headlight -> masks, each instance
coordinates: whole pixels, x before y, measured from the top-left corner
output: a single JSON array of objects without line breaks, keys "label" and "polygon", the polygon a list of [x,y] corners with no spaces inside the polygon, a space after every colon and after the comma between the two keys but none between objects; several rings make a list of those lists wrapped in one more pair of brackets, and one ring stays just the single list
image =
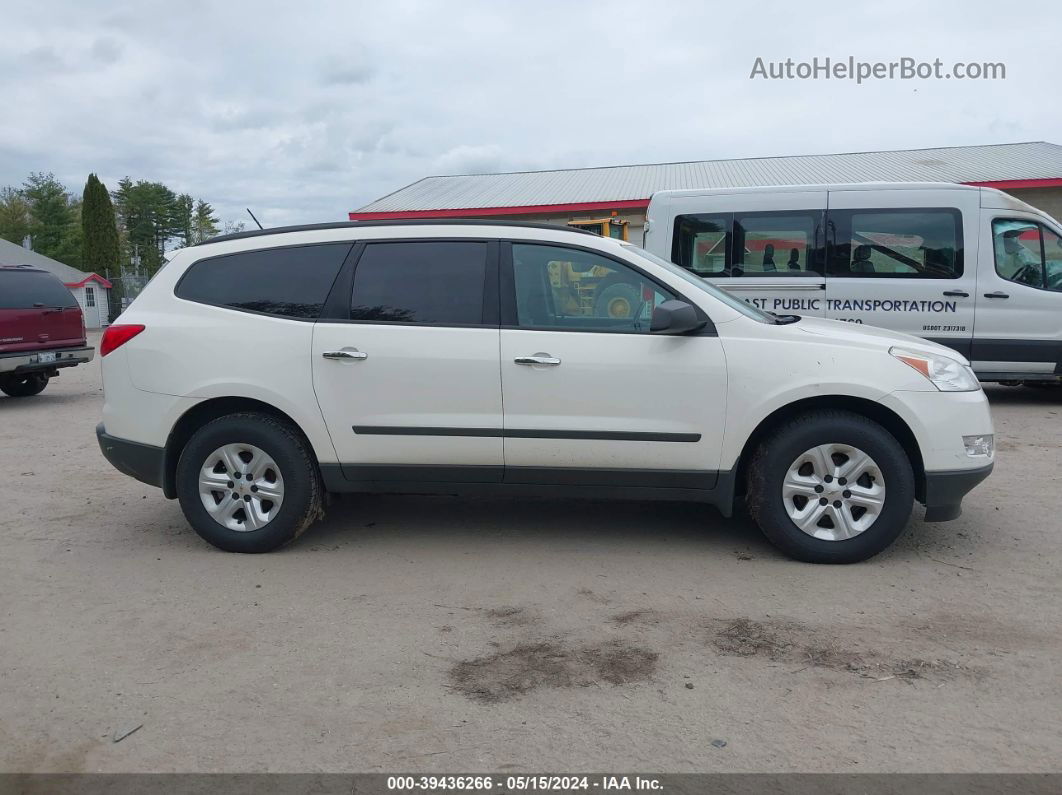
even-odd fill
[{"label": "headlight", "polygon": [[939,391],[977,391],[980,385],[972,369],[956,360],[946,356],[924,353],[894,347],[889,350],[890,354],[919,372],[935,385]]}]

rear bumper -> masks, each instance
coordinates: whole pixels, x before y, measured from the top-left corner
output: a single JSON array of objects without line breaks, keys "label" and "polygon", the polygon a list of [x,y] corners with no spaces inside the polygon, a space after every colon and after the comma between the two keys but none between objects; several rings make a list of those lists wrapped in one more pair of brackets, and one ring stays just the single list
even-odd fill
[{"label": "rear bumper", "polygon": [[124,474],[149,485],[162,488],[164,480],[165,450],[162,448],[122,439],[108,435],[105,431],[103,422],[96,425],[96,434],[101,451],[110,464]]},{"label": "rear bumper", "polygon": [[[47,371],[76,365],[89,362],[93,359],[95,348],[87,347],[65,348],[4,354],[0,354],[0,373],[7,374],[17,374],[41,371]],[[55,360],[50,362],[40,362],[40,354],[55,354]]]},{"label": "rear bumper", "polygon": [[957,518],[961,515],[961,504],[963,497],[987,477],[993,471],[994,462],[984,467],[973,469],[946,471],[925,472],[925,521],[930,522],[948,521]]}]

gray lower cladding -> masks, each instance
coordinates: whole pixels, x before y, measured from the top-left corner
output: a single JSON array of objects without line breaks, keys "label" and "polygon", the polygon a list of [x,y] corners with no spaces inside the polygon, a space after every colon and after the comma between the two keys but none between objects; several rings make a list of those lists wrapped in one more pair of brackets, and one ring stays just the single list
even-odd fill
[{"label": "gray lower cladding", "polygon": [[[982,363],[1005,362],[1053,363],[1055,374],[1062,374],[1062,340],[973,338],[942,338],[926,337],[928,341],[943,345],[957,351],[972,361]],[[993,380],[1001,373],[991,372],[976,370],[981,380]],[[1021,373],[1010,372],[1006,374],[1013,379]]]},{"label": "gray lower cladding", "polygon": [[990,463],[983,467],[973,469],[927,472],[925,476],[925,498],[926,512],[924,520],[928,522],[941,522],[958,518],[961,514],[962,498],[992,473],[994,464]]},{"label": "gray lower cladding", "polygon": [[485,428],[406,426],[351,426],[356,435],[377,435],[510,438],[535,439],[662,442],[693,443],[700,441],[701,433],[646,432],[572,430],[553,430]]},{"label": "gray lower cladding", "polygon": [[106,434],[103,422],[96,424],[96,435],[102,453],[109,463],[119,471],[139,481],[155,487],[163,487],[165,476],[165,449],[163,448],[122,439]]},{"label": "gray lower cladding", "polygon": [[527,496],[604,499],[654,500],[704,502],[715,505],[726,516],[731,516],[737,482],[737,471],[636,469],[628,468],[560,468],[540,467],[323,464],[320,468],[327,491],[341,492],[460,495],[465,496]]}]

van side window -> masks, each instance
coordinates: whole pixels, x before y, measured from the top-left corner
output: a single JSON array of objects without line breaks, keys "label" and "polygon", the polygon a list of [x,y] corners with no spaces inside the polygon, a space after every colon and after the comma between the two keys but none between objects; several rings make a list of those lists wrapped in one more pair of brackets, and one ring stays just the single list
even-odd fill
[{"label": "van side window", "polygon": [[352,245],[348,243],[331,243],[250,251],[202,259],[192,264],[178,283],[175,293],[178,298],[221,307],[305,320],[318,318],[334,281]]},{"label": "van side window", "polygon": [[995,263],[997,273],[1004,279],[1040,289],[1062,291],[1062,239],[1058,234],[1036,222],[1013,219],[995,219],[992,226]]},{"label": "van side window", "polygon": [[697,214],[678,216],[675,221],[671,261],[701,276],[729,276],[730,261],[729,250],[732,214]]},{"label": "van side window", "polygon": [[821,219],[821,212],[760,212],[735,215],[733,231],[733,262],[731,270],[733,276],[782,276],[821,275],[815,252],[816,229]]},{"label": "van side window", "polygon": [[963,271],[962,215],[957,208],[928,208],[890,209],[830,210],[828,214],[830,265],[829,273],[833,277],[951,279],[962,277]]}]

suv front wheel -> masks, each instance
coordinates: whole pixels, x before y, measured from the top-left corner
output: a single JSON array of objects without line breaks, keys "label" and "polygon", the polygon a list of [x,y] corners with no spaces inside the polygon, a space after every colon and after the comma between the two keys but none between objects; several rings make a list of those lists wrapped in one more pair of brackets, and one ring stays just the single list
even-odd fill
[{"label": "suv front wheel", "polygon": [[196,431],[183,450],[178,463],[176,483],[178,499],[188,521],[203,539],[225,551],[251,553],[269,552],[295,539],[322,514],[322,488],[316,465],[301,435],[288,424],[270,415],[249,412],[224,416],[211,421]]},{"label": "suv front wheel", "polygon": [[747,499],[750,513],[769,540],[787,554],[802,561],[820,563],[850,563],[865,560],[886,548],[904,531],[912,510],[914,497],[914,479],[911,464],[903,448],[887,430],[866,417],[851,412],[826,410],[808,413],[788,421],[757,448],[749,468]]}]

